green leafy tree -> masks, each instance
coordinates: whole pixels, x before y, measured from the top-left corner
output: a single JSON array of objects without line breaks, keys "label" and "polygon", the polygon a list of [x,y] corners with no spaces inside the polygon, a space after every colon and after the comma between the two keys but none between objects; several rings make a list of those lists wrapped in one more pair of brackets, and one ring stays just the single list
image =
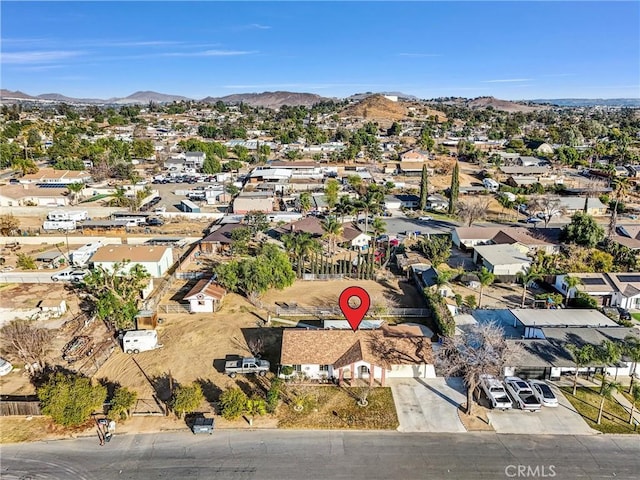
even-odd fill
[{"label": "green leafy tree", "polygon": [[267,392],[266,396],[267,402],[267,409],[269,413],[275,413],[282,393],[282,389],[283,383],[282,379],[274,378],[271,382],[270,388]]},{"label": "green leafy tree", "polygon": [[240,388],[232,388],[222,393],[220,397],[220,404],[222,408],[221,416],[227,420],[235,420],[245,413],[247,403],[248,399],[245,393]]},{"label": "green leafy tree", "polygon": [[109,414],[112,418],[118,417],[124,420],[128,417],[131,410],[137,401],[137,392],[124,387],[119,386],[115,391],[112,399],[110,403]]},{"label": "green leafy tree", "polygon": [[84,290],[88,293],[90,301],[94,304],[98,317],[102,320],[109,323],[117,330],[124,330],[134,327],[134,318],[138,311],[138,302],[141,290],[147,285],[150,277],[143,266],[136,264],[131,267],[128,261],[114,264],[112,269],[101,267],[94,268],[91,274],[84,278]]},{"label": "green leafy tree", "polygon": [[185,414],[191,413],[197,410],[204,399],[204,395],[200,384],[196,383],[177,387],[174,392],[170,402],[171,407],[179,418],[183,418]]},{"label": "green leafy tree", "polygon": [[206,174],[211,175],[221,172],[222,168],[219,159],[215,156],[208,156],[204,160],[202,168],[202,172]]},{"label": "green leafy tree", "polygon": [[605,238],[605,234],[604,229],[595,221],[593,217],[578,210],[571,218],[571,222],[564,227],[561,233],[561,239],[565,241],[588,247],[594,247]]},{"label": "green leafy tree", "polygon": [[265,400],[261,398],[256,397],[252,397],[247,400],[245,406],[245,413],[249,416],[251,425],[253,423],[253,419],[257,416],[261,416],[267,414],[267,406]]},{"label": "green leafy tree", "polygon": [[425,210],[426,208],[428,196],[428,177],[427,166],[426,164],[422,166],[421,182],[420,186],[419,207],[420,210]]},{"label": "green leafy tree", "polygon": [[596,424],[600,425],[604,408],[605,400],[613,400],[614,394],[622,391],[622,387],[620,383],[616,382],[609,382],[603,381],[602,387],[600,392],[601,398],[601,402],[600,402],[597,420]]},{"label": "green leafy tree", "polygon": [[427,239],[420,239],[418,243],[418,248],[431,262],[433,266],[437,268],[441,264],[447,262],[451,254],[452,244],[450,236],[432,235]]},{"label": "green leafy tree", "polygon": [[480,284],[480,292],[478,304],[478,308],[481,308],[482,304],[484,288],[492,284],[495,280],[495,275],[491,272],[485,267],[482,268],[477,274]]},{"label": "green leafy tree", "polygon": [[131,155],[135,158],[141,158],[146,159],[151,157],[155,154],[155,149],[153,143],[150,139],[134,139],[132,144],[131,151]]},{"label": "green leafy tree", "polygon": [[592,344],[586,344],[580,347],[573,344],[568,344],[567,349],[571,355],[575,365],[573,387],[573,395],[576,395],[579,370],[591,364],[596,358],[596,350]]},{"label": "green leafy tree", "polygon": [[258,211],[251,211],[246,214],[245,213],[244,222],[248,227],[253,235],[259,232],[265,232],[269,227],[269,222],[267,217],[265,213]]},{"label": "green leafy tree", "polygon": [[17,267],[26,270],[36,270],[37,266],[34,258],[24,253],[19,253],[17,257]]},{"label": "green leafy tree", "polygon": [[333,179],[328,179],[325,185],[324,193],[326,201],[330,209],[333,209],[338,201],[338,195],[340,186],[337,180]]},{"label": "green leafy tree", "polygon": [[457,160],[452,171],[451,183],[449,191],[449,200],[448,213],[452,215],[455,211],[456,205],[458,201],[459,191],[459,165]]},{"label": "green leafy tree", "polygon": [[37,394],[42,406],[42,413],[51,416],[55,423],[65,426],[76,426],[86,422],[92,412],[102,407],[105,401],[107,393],[106,387],[99,385],[92,385],[91,379],[73,374],[66,374],[59,372],[54,375],[42,386],[38,389]]},{"label": "green leafy tree", "polygon": [[250,229],[246,227],[240,227],[232,230],[230,234],[232,242],[232,249],[235,254],[244,255],[248,253],[249,249],[249,243],[251,239],[252,234]]}]

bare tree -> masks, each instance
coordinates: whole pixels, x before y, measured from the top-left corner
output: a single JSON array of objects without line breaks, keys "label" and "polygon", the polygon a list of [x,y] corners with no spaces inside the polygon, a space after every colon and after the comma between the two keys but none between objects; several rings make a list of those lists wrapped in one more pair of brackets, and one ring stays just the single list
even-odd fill
[{"label": "bare tree", "polygon": [[472,416],[474,405],[473,395],[479,384],[481,374],[490,374],[496,376],[502,375],[503,370],[519,353],[520,347],[513,342],[507,343],[502,328],[494,324],[483,324],[474,327],[467,331],[452,337],[443,337],[441,346],[436,355],[436,363],[445,376],[462,376],[467,390],[467,400],[466,413]]},{"label": "bare tree", "polygon": [[259,336],[248,340],[247,345],[251,353],[255,357],[259,357],[264,351],[264,342],[263,337]]},{"label": "bare tree", "polygon": [[548,225],[548,224],[553,217],[564,214],[566,210],[561,204],[561,200],[556,197],[538,196],[530,200],[527,205],[530,212],[538,215],[544,222],[545,229]]},{"label": "bare tree", "polygon": [[466,223],[468,227],[471,227],[474,222],[484,219],[487,215],[490,199],[474,199],[472,200],[462,201],[458,203],[457,212],[458,210],[458,216]]},{"label": "bare tree", "polygon": [[52,335],[51,331],[43,328],[37,328],[33,320],[17,319],[4,326],[1,331],[3,351],[9,354],[16,355],[25,365],[28,370],[41,370],[45,365],[45,356],[48,350],[52,339]]}]

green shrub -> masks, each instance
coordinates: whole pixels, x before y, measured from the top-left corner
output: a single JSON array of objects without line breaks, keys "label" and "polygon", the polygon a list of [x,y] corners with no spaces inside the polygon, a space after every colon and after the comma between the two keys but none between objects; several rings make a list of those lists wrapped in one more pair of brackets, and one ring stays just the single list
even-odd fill
[{"label": "green shrub", "polygon": [[455,332],[455,322],[451,313],[447,307],[443,299],[440,295],[426,291],[425,290],[425,295],[427,306],[431,311],[434,320],[438,330],[438,334],[448,337],[453,336]]},{"label": "green shrub", "polygon": [[220,397],[220,403],[222,407],[222,417],[228,420],[235,420],[245,413],[248,398],[244,392],[237,387],[224,391]]}]

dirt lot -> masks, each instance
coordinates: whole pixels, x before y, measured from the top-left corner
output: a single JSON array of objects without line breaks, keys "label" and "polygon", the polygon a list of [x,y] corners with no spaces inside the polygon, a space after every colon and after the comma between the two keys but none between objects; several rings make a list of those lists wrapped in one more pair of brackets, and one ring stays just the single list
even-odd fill
[{"label": "dirt lot", "polygon": [[[263,327],[268,313],[251,305],[241,296],[230,294],[225,297],[221,310],[213,314],[161,314],[164,323],[158,328],[160,341],[164,346],[160,349],[131,356],[117,350],[97,373],[95,378],[104,378],[138,390],[140,398],[150,398],[157,392],[162,399],[168,392],[169,374],[176,383],[187,383],[198,380],[211,391],[209,397],[216,398],[220,390],[233,386],[236,382],[223,374],[223,361],[227,355],[251,355],[246,342],[257,336],[261,337],[265,345],[265,357],[274,363],[278,361],[281,337],[280,329]],[[295,299],[300,305],[319,306],[336,303],[341,290],[354,283],[346,280],[326,282],[296,282],[293,286],[281,291],[275,290],[267,292],[261,300],[270,309],[274,310],[277,302]],[[361,281],[356,283],[368,290],[373,299],[391,296],[403,307],[422,306],[412,287],[403,283],[401,289],[396,282],[385,285],[370,281]],[[307,294],[312,289],[313,295]]]}]

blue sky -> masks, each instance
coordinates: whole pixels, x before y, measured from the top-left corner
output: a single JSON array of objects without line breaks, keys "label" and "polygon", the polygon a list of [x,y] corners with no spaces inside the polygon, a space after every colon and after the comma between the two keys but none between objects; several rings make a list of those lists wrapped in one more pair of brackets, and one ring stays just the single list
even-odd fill
[{"label": "blue sky", "polygon": [[491,95],[506,99],[577,97],[599,98],[640,97],[640,1],[613,2],[349,2],[5,2],[1,2],[1,87],[33,94],[56,93],[77,97],[121,97],[143,89],[198,98],[236,93],[286,90],[342,97],[364,91],[399,91],[423,98]]}]

